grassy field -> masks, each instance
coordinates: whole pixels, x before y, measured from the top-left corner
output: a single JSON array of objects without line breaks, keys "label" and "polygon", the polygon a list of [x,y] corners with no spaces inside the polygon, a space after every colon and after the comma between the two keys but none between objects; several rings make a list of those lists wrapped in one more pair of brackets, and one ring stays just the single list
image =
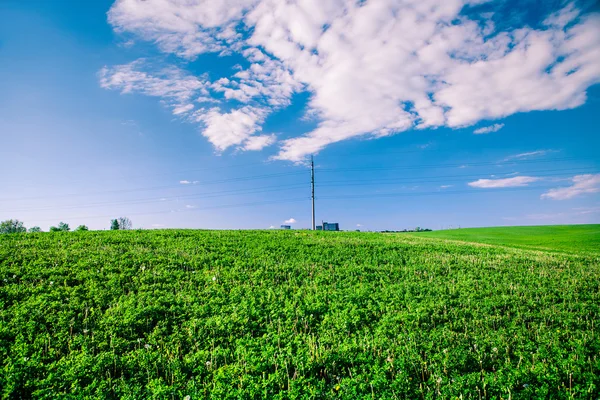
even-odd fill
[{"label": "grassy field", "polygon": [[290,231],[200,231],[164,230],[0,235],[0,388],[3,398],[48,398],[301,399],[566,398],[596,399],[600,394],[600,256],[591,252],[547,252],[455,242],[416,235]]},{"label": "grassy field", "polygon": [[420,236],[469,242],[482,243],[533,249],[563,251],[576,253],[587,252],[600,253],[600,225],[571,225],[502,227],[455,229],[419,233]]}]

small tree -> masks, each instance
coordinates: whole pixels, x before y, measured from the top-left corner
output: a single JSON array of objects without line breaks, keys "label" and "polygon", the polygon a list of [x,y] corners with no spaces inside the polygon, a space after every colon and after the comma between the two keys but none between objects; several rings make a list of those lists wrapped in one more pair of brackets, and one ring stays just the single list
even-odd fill
[{"label": "small tree", "polygon": [[40,227],[39,226],[35,226],[33,227],[28,229],[28,232],[31,233],[35,233],[40,232],[42,231]]},{"label": "small tree", "polygon": [[119,221],[117,219],[113,219],[112,221],[111,219],[111,225],[110,229],[113,230],[119,230]]},{"label": "small tree", "polygon": [[85,225],[80,225],[74,230],[77,231],[89,231],[89,228]]},{"label": "small tree", "polygon": [[63,222],[59,222],[58,227],[52,226],[50,228],[50,232],[58,232],[62,231],[67,232],[65,231],[70,231],[70,228],[68,224]]},{"label": "small tree", "polygon": [[128,230],[132,229],[132,223],[130,219],[126,217],[120,217],[119,219],[118,217],[119,229],[122,230]]},{"label": "small tree", "polygon": [[21,221],[17,220],[11,220],[13,219],[9,220],[3,221],[0,224],[0,234],[21,233],[27,232],[26,231],[26,229]]}]

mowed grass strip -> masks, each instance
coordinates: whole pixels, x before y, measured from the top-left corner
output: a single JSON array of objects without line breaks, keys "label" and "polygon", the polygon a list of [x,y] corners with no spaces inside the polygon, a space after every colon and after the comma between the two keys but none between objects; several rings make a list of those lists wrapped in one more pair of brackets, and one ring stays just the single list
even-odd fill
[{"label": "mowed grass strip", "polygon": [[456,229],[414,233],[424,237],[462,241],[534,249],[560,251],[572,253],[590,252],[600,254],[600,224],[590,224],[586,225],[568,225],[501,227]]},{"label": "mowed grass strip", "polygon": [[167,230],[0,235],[0,388],[3,398],[126,398],[295,399],[514,398],[597,398],[600,392],[600,340],[600,265],[598,255],[532,251],[502,247],[472,245],[407,235],[293,231],[208,231]]}]

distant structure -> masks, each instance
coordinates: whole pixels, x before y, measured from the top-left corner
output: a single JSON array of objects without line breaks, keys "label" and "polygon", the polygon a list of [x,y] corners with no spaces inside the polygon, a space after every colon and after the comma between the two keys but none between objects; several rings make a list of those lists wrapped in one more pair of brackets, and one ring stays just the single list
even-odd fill
[{"label": "distant structure", "polygon": [[333,223],[323,222],[322,225],[322,230],[327,231],[339,231],[339,223]]},{"label": "distant structure", "polygon": [[317,231],[322,231],[323,229],[322,225],[317,225],[316,228]]},{"label": "distant structure", "polygon": [[281,224],[280,229],[286,230],[290,230],[291,228],[291,226],[289,225],[282,225]]}]

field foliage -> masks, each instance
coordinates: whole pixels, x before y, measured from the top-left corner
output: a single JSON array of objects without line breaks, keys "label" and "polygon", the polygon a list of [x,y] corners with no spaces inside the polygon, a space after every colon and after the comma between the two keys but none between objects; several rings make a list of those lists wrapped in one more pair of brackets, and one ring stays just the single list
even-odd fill
[{"label": "field foliage", "polygon": [[511,398],[597,398],[600,394],[600,259],[598,254],[546,252],[453,242],[414,235],[291,231],[260,232],[159,230],[155,231],[69,232],[0,235],[0,388],[3,398],[211,398],[215,399],[298,398],[326,399]]}]

